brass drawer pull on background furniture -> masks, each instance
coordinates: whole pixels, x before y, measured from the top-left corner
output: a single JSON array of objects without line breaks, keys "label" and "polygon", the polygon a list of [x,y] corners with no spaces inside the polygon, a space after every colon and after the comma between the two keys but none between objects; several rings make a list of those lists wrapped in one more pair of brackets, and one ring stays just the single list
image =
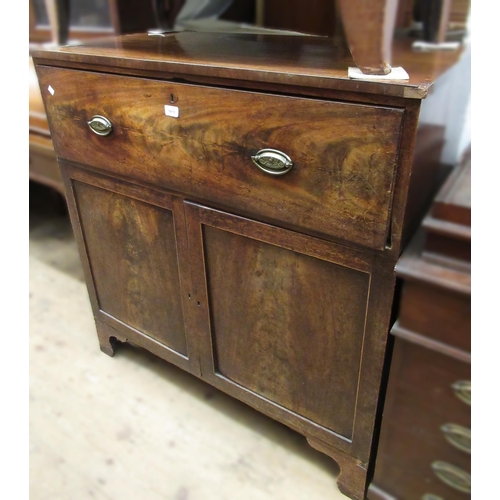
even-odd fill
[{"label": "brass drawer pull on background furniture", "polygon": [[106,136],[111,133],[113,128],[111,122],[106,118],[100,115],[96,115],[91,118],[91,120],[87,122],[91,130],[98,135],[102,136]]},{"label": "brass drawer pull on background furniture", "polygon": [[471,430],[459,425],[455,424],[445,424],[440,427],[447,441],[457,448],[467,453],[471,454]]},{"label": "brass drawer pull on background furniture", "polygon": [[425,493],[421,498],[421,500],[443,500],[443,498],[439,496],[433,494]]},{"label": "brass drawer pull on background furniture", "polygon": [[471,404],[471,381],[458,381],[452,384],[452,388],[455,394],[459,399],[465,403],[470,406]]},{"label": "brass drawer pull on background furniture", "polygon": [[290,157],[281,151],[272,149],[264,149],[259,151],[256,155],[251,157],[253,162],[263,171],[272,175],[282,175],[288,173],[293,166],[293,163]]},{"label": "brass drawer pull on background furniture", "polygon": [[437,477],[446,484],[455,489],[462,492],[467,493],[471,493],[471,478],[470,474],[455,466],[446,462],[440,461],[436,461],[432,463],[432,468]]}]

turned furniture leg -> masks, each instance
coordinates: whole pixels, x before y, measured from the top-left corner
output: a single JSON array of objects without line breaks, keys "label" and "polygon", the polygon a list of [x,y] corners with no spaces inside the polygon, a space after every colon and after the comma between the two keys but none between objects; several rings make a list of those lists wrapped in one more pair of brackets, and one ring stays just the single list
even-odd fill
[{"label": "turned furniture leg", "polygon": [[45,0],[46,7],[50,25],[52,37],[52,41],[59,45],[66,45],[69,37],[70,2],[69,0]]},{"label": "turned furniture leg", "polygon": [[354,500],[365,500],[368,486],[367,482],[367,471],[366,464],[333,448],[329,445],[317,439],[308,437],[307,441],[313,448],[331,457],[340,467],[340,473],[337,480],[337,484],[340,491],[345,495]]},{"label": "turned furniture leg", "polygon": [[97,333],[99,341],[101,351],[111,357],[113,357],[115,353],[118,342],[125,342],[128,340],[123,337],[114,329],[99,320],[95,319]]},{"label": "turned furniture leg", "polygon": [[355,63],[363,73],[381,75],[391,73],[391,49],[393,40],[398,0],[339,0],[339,6],[348,45]]}]

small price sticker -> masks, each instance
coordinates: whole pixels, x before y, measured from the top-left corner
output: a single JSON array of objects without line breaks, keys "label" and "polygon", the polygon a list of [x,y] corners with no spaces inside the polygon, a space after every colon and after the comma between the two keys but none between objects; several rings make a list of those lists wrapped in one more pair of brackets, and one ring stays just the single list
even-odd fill
[{"label": "small price sticker", "polygon": [[165,105],[165,115],[168,116],[176,118],[180,117],[179,116],[179,107],[170,105]]}]

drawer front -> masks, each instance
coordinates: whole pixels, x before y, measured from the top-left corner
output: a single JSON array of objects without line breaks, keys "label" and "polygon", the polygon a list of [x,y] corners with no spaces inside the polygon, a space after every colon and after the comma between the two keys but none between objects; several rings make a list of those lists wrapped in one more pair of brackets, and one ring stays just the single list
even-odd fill
[{"label": "drawer front", "polygon": [[[118,175],[177,191],[272,222],[278,221],[284,225],[326,235],[382,250],[387,242],[399,145],[404,112],[400,109],[256,93],[44,67],[37,67],[38,75],[58,156],[111,172]],[[271,175],[258,168],[251,158],[264,148],[284,152],[294,162],[291,170],[283,175]],[[106,136],[95,134],[87,123],[95,115],[105,116],[112,124],[112,132]],[[167,116],[166,105],[178,107],[179,117]]]},{"label": "drawer front", "polygon": [[397,338],[395,342],[380,438],[374,482],[379,487],[398,498],[421,499],[425,493],[439,494],[444,498],[466,498],[463,489],[470,470],[470,430],[471,426],[470,403],[470,364],[458,360],[418,345]]},{"label": "drawer front", "polygon": [[379,449],[377,457],[377,469],[374,482],[377,486],[398,499],[421,500],[425,494],[431,493],[446,499],[465,499],[470,497],[470,483],[471,459],[469,455],[437,443],[431,443],[423,438],[418,431],[389,423],[384,426],[384,447]]},{"label": "drawer front", "polygon": [[384,417],[390,418],[406,424],[412,427],[416,426],[434,431],[440,429],[442,425],[451,423],[470,428],[471,418],[470,413],[471,407],[463,401],[462,392],[457,390],[458,382],[470,382],[471,378],[470,364],[461,361],[410,342],[400,339],[396,339],[391,368],[388,390],[391,394],[390,404],[384,413]]},{"label": "drawer front", "polygon": [[422,335],[460,349],[469,353],[471,349],[471,296],[440,287],[430,285],[426,282],[406,280],[403,287],[398,322],[400,326]]}]

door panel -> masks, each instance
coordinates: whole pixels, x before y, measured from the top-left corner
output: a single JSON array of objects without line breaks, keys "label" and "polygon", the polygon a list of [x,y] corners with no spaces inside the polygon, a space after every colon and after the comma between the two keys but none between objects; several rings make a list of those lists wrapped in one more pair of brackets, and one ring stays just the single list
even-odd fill
[{"label": "door panel", "polygon": [[369,277],[366,273],[350,269],[322,260],[205,225],[204,236],[209,302],[212,319],[212,333],[216,370],[220,374],[280,405],[351,439],[354,416],[355,400],[364,327],[364,315],[368,292]]},{"label": "door panel", "polygon": [[181,300],[179,270],[172,211],[79,181],[73,181],[73,189],[98,302],[101,311],[156,340],[183,355],[187,355],[186,337]]},{"label": "door panel", "polygon": [[207,307],[205,325],[201,324],[204,359],[203,377],[224,390],[284,421],[295,423],[297,428],[324,428],[321,432],[339,438],[347,445],[354,437],[362,357],[371,280],[369,257],[359,252],[279,228],[190,203],[186,207],[193,278],[196,294]]}]

